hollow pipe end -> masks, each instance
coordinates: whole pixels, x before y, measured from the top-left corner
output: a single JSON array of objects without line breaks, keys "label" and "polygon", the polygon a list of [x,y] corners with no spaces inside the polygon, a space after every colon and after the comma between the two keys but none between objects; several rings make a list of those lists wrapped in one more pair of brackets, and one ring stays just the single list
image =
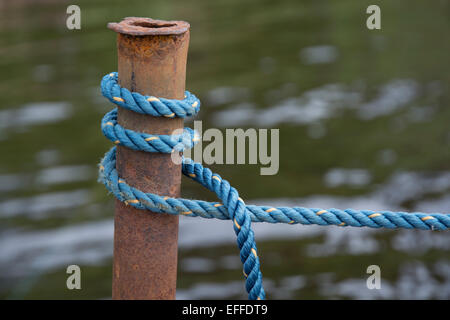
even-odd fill
[{"label": "hollow pipe end", "polygon": [[189,30],[190,26],[189,22],[181,21],[172,21],[158,20],[149,18],[139,17],[125,17],[122,21],[118,23],[112,22],[107,24],[108,28],[116,32],[123,34],[135,36],[160,35],[173,35],[182,34]]}]

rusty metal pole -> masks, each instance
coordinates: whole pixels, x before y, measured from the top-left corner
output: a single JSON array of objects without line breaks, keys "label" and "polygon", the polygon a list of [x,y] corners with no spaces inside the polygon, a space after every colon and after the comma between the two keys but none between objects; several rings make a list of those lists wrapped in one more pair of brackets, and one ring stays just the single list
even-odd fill
[{"label": "rusty metal pole", "polygon": [[[138,210],[121,202],[116,200],[115,218],[112,299],[174,299],[176,290],[178,226],[178,216],[167,215]],[[123,87],[142,94],[173,99],[184,99],[187,54],[189,41],[189,23],[181,21],[166,21],[132,17],[126,18],[119,23],[109,23],[108,28],[117,32],[118,64],[119,83]],[[126,178],[127,183],[143,191],[171,197],[180,197],[181,168],[171,160],[170,154],[148,153],[131,150],[118,145],[117,152],[117,169],[120,177]],[[183,120],[179,118],[154,117],[135,113],[119,107],[118,122],[124,127],[135,131],[156,134],[171,134],[175,129],[183,128]]]}]

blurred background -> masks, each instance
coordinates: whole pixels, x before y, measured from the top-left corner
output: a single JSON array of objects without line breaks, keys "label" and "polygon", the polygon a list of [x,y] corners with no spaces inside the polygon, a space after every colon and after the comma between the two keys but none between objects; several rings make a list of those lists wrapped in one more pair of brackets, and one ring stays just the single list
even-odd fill
[{"label": "blurred background", "polygon": [[[97,163],[111,145],[100,132],[100,121],[104,113],[114,107],[100,94],[99,85],[102,75],[117,69],[116,35],[105,26],[128,16],[141,16],[171,20],[185,20],[192,24],[186,87],[202,99],[202,109],[197,118],[203,120],[203,128],[280,128],[280,170],[275,176],[259,176],[259,165],[217,165],[212,168],[232,183],[248,204],[294,205],[325,208],[384,209],[448,213],[450,209],[449,38],[449,1],[281,0],[153,1],[53,1],[0,1],[0,299],[109,299],[111,294],[114,199],[97,180]],[[268,299],[450,299],[450,236],[448,232],[284,225],[254,224]],[[180,217],[178,299],[246,298],[238,251],[230,222]],[[184,197],[214,200],[214,195],[183,178],[182,191]],[[381,266],[382,290],[368,290],[366,268],[373,264]],[[68,290],[66,269],[69,264],[80,265],[82,290]],[[81,7],[81,30],[68,30],[66,8],[71,3]],[[381,7],[381,30],[368,30],[366,8],[373,3]]]}]

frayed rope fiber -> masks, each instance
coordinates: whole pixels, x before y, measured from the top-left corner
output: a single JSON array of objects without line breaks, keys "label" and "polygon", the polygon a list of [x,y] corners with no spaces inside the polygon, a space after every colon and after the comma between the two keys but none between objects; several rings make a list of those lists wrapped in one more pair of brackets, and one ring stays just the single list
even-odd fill
[{"label": "frayed rope fiber", "polygon": [[[170,197],[143,192],[127,184],[125,180],[119,177],[116,168],[116,146],[106,153],[99,166],[99,179],[114,196],[121,201],[136,208],[154,212],[194,217],[213,218],[232,221],[238,244],[249,299],[253,300],[266,298],[262,283],[262,274],[251,222],[285,223],[289,224],[351,226],[356,227],[421,229],[426,230],[447,230],[450,226],[450,214],[435,213],[431,214],[413,212],[415,213],[345,209],[347,210],[294,207],[278,207],[246,205],[235,188],[227,181],[217,174],[190,159],[182,157],[182,173],[216,194],[221,202],[212,202]],[[114,72],[103,77],[101,84],[102,94],[112,102],[120,107],[143,114],[167,117],[186,117],[195,115],[200,109],[200,100],[186,90],[184,100],[166,99],[142,95],[120,87],[117,82],[118,74]],[[200,139],[192,129],[186,128],[178,135],[155,135],[140,133],[121,127],[117,122],[117,108],[105,114],[101,124],[104,135],[116,144],[136,150],[150,152],[169,153],[190,148]]]}]

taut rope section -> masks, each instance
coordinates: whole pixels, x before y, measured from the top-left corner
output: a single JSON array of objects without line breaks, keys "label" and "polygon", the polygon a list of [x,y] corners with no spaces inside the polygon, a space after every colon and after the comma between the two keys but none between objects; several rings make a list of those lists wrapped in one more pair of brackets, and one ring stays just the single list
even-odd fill
[{"label": "taut rope section", "polygon": [[[434,214],[360,210],[345,209],[347,210],[294,207],[295,208],[246,205],[235,188],[217,174],[188,158],[182,158],[182,173],[217,194],[221,202],[211,202],[169,197],[143,192],[127,184],[125,180],[119,177],[116,168],[116,150],[114,146],[104,157],[100,163],[99,180],[121,201],[136,208],[149,210],[153,212],[172,214],[180,214],[193,217],[198,216],[206,218],[228,219],[233,221],[233,225],[237,238],[249,299],[265,299],[265,294],[262,284],[262,274],[253,231],[250,222],[266,222],[273,223],[330,225],[379,228],[383,227],[392,229],[397,228],[433,230],[447,230],[450,226],[450,214],[432,213]],[[182,117],[193,116],[199,111],[200,101],[192,94],[186,91],[184,100],[174,100],[142,95],[120,87],[117,82],[118,74],[114,72],[103,77],[101,84],[102,94],[117,105],[132,111],[153,116]],[[105,115],[102,121],[102,130],[106,137],[115,143],[132,149],[149,152],[170,153],[192,147],[199,139],[192,129],[185,128],[182,135],[155,135],[140,133],[121,127],[117,122],[117,110],[115,109]]]}]

